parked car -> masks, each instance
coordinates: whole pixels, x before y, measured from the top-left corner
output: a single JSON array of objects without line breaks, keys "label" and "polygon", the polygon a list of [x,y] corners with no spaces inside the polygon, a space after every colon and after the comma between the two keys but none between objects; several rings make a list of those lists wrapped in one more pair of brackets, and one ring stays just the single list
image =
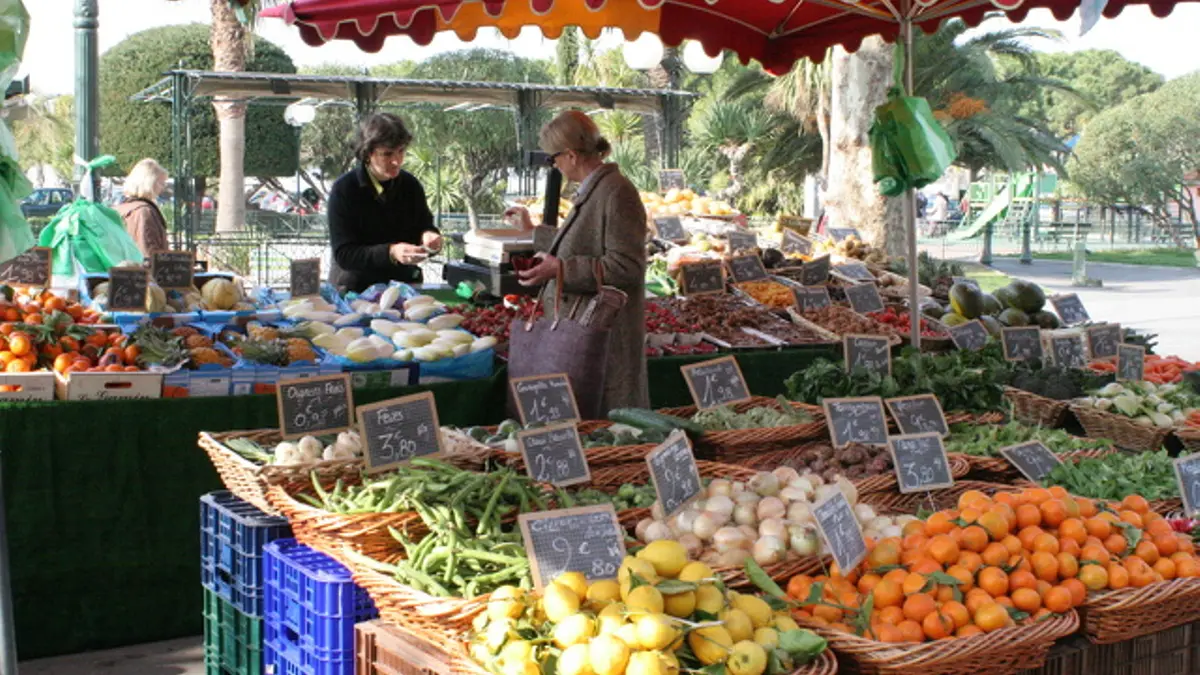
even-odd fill
[{"label": "parked car", "polygon": [[74,200],[74,195],[72,190],[65,188],[37,188],[20,204],[23,213],[26,218],[37,217],[51,218],[65,205]]}]

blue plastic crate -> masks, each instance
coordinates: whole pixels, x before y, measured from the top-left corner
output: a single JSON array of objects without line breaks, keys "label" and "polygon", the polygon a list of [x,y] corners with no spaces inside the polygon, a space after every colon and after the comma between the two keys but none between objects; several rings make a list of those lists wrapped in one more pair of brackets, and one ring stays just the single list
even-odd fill
[{"label": "blue plastic crate", "polygon": [[353,651],[347,656],[336,656],[329,658],[320,658],[310,650],[306,650],[296,643],[288,642],[286,638],[278,636],[273,640],[269,639],[263,642],[263,675],[355,675],[356,656]]},{"label": "blue plastic crate", "polygon": [[201,561],[202,585],[246,615],[261,618],[264,614],[264,585],[263,548],[270,541],[290,537],[292,532],[284,517],[270,516],[227,491],[217,491],[201,497],[200,504],[201,530]]},{"label": "blue plastic crate", "polygon": [[377,613],[368,594],[355,585],[348,570],[331,558],[289,539],[271,542],[264,548],[265,596],[265,639],[281,657],[304,667],[308,673],[330,673],[343,671],[327,669],[344,662],[352,665],[354,660],[354,624],[377,617]]}]

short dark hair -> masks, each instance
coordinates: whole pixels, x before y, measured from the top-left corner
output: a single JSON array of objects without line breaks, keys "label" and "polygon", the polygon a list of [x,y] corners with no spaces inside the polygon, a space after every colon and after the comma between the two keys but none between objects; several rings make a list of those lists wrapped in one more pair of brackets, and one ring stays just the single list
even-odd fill
[{"label": "short dark hair", "polygon": [[389,113],[375,113],[362,122],[357,133],[355,155],[358,160],[364,163],[368,162],[371,154],[379,148],[405,148],[413,141],[413,136],[399,116]]}]

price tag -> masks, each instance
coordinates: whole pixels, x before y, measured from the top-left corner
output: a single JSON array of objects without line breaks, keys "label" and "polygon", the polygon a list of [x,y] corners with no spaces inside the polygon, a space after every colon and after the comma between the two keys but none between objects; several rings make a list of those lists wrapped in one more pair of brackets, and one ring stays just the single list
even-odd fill
[{"label": "price tag", "polygon": [[434,396],[430,391],[419,394],[387,400],[359,407],[355,410],[366,448],[365,456],[369,474],[397,467],[416,457],[440,455],[443,451],[440,429]]},{"label": "price tag", "polygon": [[685,264],[681,268],[681,292],[685,295],[698,295],[723,293],[725,289],[724,266],[722,262],[717,260]]},{"label": "price tag", "polygon": [[277,406],[281,435],[286,439],[344,431],[351,428],[351,417],[353,408],[352,389],[349,375],[341,374],[300,379],[282,380],[277,383]]},{"label": "price tag", "polygon": [[731,230],[726,235],[728,247],[730,253],[735,253],[743,251],[751,251],[758,248],[757,236],[752,233],[735,230]]},{"label": "price tag", "polygon": [[611,504],[599,505],[518,515],[518,524],[522,533],[531,568],[535,588],[540,591],[564,572],[581,571],[590,582],[616,578],[618,570],[626,555],[624,541],[625,533]]},{"label": "price tag", "polygon": [[654,219],[655,226],[658,239],[677,243],[689,240],[689,236],[683,226],[680,218],[675,216],[669,217],[662,217]]},{"label": "price tag", "polygon": [[829,237],[835,242],[840,242],[845,240],[852,236],[860,240],[862,239],[861,235],[856,228],[828,228]]},{"label": "price tag", "polygon": [[1194,454],[1189,456],[1177,458],[1174,462],[1174,467],[1184,511],[1189,518],[1195,516],[1200,507],[1200,454]]},{"label": "price tag", "polygon": [[151,276],[157,285],[165,290],[185,290],[192,288],[195,269],[195,253],[191,251],[156,251],[151,254]]},{"label": "price tag", "polygon": [[1103,324],[1089,327],[1086,331],[1088,343],[1092,358],[1099,359],[1116,357],[1118,353],[1118,346],[1122,343],[1123,333],[1119,324]]},{"label": "price tag", "polygon": [[1061,460],[1044,445],[1039,440],[1006,447],[999,450],[1000,454],[1004,457],[1029,480],[1039,484],[1056,466],[1061,465]]},{"label": "price tag", "polygon": [[1071,294],[1057,295],[1050,298],[1051,303],[1064,326],[1070,326],[1089,321],[1090,317],[1077,294]]},{"label": "price tag", "polygon": [[1085,368],[1088,362],[1083,335],[1072,335],[1052,336],[1050,340],[1051,344],[1051,356],[1055,364],[1067,368]]},{"label": "price tag", "polygon": [[913,435],[934,433],[943,438],[950,434],[939,399],[933,393],[888,399],[884,401],[903,435]]},{"label": "price tag", "polygon": [[827,286],[806,286],[793,289],[798,305],[803,312],[819,309],[830,306],[832,303]]},{"label": "price tag", "polygon": [[734,281],[739,283],[763,280],[768,278],[768,275],[760,257],[757,255],[747,255],[737,256],[730,259],[730,270]]},{"label": "price tag", "polygon": [[852,309],[859,314],[864,314],[883,311],[885,307],[877,287],[874,283],[861,283],[845,287],[845,293]]},{"label": "price tag", "polygon": [[41,287],[48,287],[52,285],[52,249],[48,247],[33,247],[21,254],[0,264],[0,282],[18,286]]},{"label": "price tag", "polygon": [[686,435],[680,431],[674,431],[667,440],[652,451],[646,458],[657,498],[666,516],[671,516],[700,494],[703,488],[695,461],[692,447]]},{"label": "price tag", "polygon": [[841,490],[835,490],[832,494],[814,506],[813,515],[826,547],[832,554],[840,570],[853,570],[863,559],[867,553],[866,543],[855,513]]},{"label": "price tag", "polygon": [[665,192],[672,189],[682,190],[687,188],[684,171],[681,169],[661,169],[658,174],[659,177],[660,191]]},{"label": "price tag", "polygon": [[868,371],[887,375],[891,374],[891,346],[889,337],[850,334],[843,336],[843,346],[844,362],[847,372],[852,372],[857,368],[862,368]]},{"label": "price tag", "polygon": [[316,296],[320,294],[320,286],[321,268],[319,259],[292,260],[290,264],[290,290],[292,298],[298,298]]},{"label": "price tag", "polygon": [[127,311],[144,312],[146,308],[146,301],[149,279],[147,269],[140,267],[129,267],[125,268],[113,268],[109,269],[108,310],[113,311]]},{"label": "price tag", "polygon": [[877,396],[872,397],[846,398],[837,399],[825,398],[823,403],[832,442],[835,448],[841,448],[854,443],[882,446],[887,444],[887,426],[882,399]]},{"label": "price tag", "polygon": [[576,422],[580,420],[577,404],[568,376],[564,374],[552,374],[510,379],[510,387],[516,402],[521,422],[526,425],[533,423],[550,424],[571,421]]},{"label": "price tag", "polygon": [[681,370],[696,405],[701,410],[748,401],[752,398],[738,363],[734,357],[727,356],[713,360],[682,366]]},{"label": "price tag", "polygon": [[782,233],[781,246],[780,250],[785,254],[792,254],[808,256],[812,254],[813,248],[813,244],[811,240],[790,229],[784,229]]},{"label": "price tag", "polygon": [[801,270],[801,285],[808,286],[824,285],[828,279],[830,268],[830,259],[828,255],[825,255],[803,264]]},{"label": "price tag", "polygon": [[1144,368],[1145,348],[1139,345],[1119,344],[1118,349],[1117,380],[1139,381],[1144,380]]},{"label": "price tag", "polygon": [[986,345],[990,334],[980,320],[976,319],[963,324],[946,328],[956,347],[961,350],[976,351],[983,349]]},{"label": "price tag", "polygon": [[861,263],[843,263],[833,267],[833,271],[848,279],[855,281],[875,282],[875,278],[865,264]]},{"label": "price tag", "polygon": [[567,486],[590,481],[590,472],[575,423],[567,423],[517,433],[517,440],[529,475],[533,480],[558,486]]},{"label": "price tag", "polygon": [[952,487],[954,483],[941,435],[937,433],[923,433],[925,434],[903,435],[889,438],[889,450],[891,454],[900,492],[905,494],[915,492]]},{"label": "price tag", "polygon": [[1005,359],[1009,361],[1040,361],[1043,357],[1043,352],[1040,327],[1035,326],[1025,327],[1004,327],[1001,336]]}]

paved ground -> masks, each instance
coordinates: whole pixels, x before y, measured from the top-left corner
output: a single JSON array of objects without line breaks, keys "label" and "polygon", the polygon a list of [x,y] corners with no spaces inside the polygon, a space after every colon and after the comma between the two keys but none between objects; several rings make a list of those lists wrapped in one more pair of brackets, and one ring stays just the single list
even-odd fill
[{"label": "paved ground", "polygon": [[104,651],[90,652],[63,657],[21,662],[18,668],[20,675],[205,675],[203,638],[195,637]]}]

